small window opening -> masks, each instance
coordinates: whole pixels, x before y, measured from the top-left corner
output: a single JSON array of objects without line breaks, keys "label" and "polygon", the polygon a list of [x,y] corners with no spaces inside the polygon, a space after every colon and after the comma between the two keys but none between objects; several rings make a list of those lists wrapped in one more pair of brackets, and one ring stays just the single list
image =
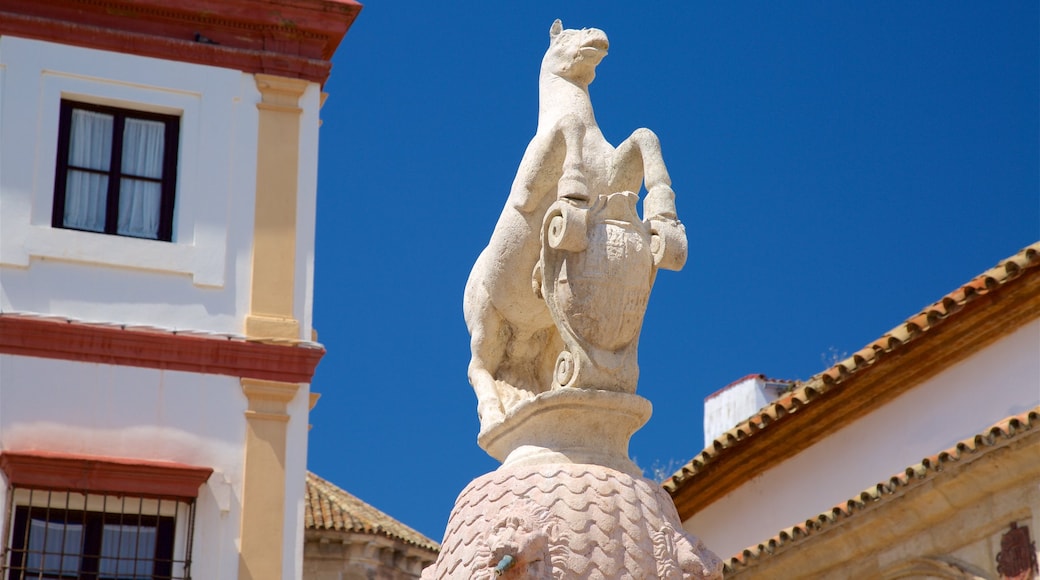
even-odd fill
[{"label": "small window opening", "polygon": [[6,580],[53,579],[104,580],[190,580],[190,559],[195,507],[194,500],[141,497],[88,492],[58,491],[11,487],[5,524],[6,547],[0,564]]},{"label": "small window opening", "polygon": [[60,110],[53,217],[53,227],[167,241],[172,240],[179,131],[179,117],[175,116],[62,100]]}]

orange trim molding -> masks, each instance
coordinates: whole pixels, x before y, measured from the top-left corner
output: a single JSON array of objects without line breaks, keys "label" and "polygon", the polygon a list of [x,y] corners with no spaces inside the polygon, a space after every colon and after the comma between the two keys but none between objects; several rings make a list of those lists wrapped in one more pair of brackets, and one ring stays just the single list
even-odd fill
[{"label": "orange trim molding", "polygon": [[10,485],[29,488],[123,494],[141,496],[186,499],[197,498],[200,486],[205,483],[213,472],[213,468],[192,466],[179,463],[66,454],[33,451],[29,452],[0,452],[0,468],[5,474]]},{"label": "orange trim molding", "polygon": [[309,383],[325,350],[317,346],[259,343],[219,336],[205,336],[81,323],[16,315],[0,315],[0,354],[5,354],[212,374],[293,383]]},{"label": "orange trim molding", "polygon": [[0,33],[91,48],[236,69],[251,73],[263,73],[324,83],[330,72],[332,55],[362,8],[353,0],[5,0],[0,11]]}]

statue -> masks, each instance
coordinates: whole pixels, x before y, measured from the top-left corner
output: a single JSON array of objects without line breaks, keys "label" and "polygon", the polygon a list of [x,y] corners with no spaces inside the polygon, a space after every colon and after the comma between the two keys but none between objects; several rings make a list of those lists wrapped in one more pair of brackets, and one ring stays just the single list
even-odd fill
[{"label": "statue", "polygon": [[[695,537],[685,532],[670,498],[659,485],[646,479],[628,456],[628,439],[652,414],[649,401],[635,394],[638,372],[636,350],[647,302],[658,268],[680,270],[688,256],[685,232],[675,213],[674,195],[656,135],[640,128],[615,149],[605,140],[594,119],[588,88],[609,45],[606,35],[599,29],[564,30],[559,19],[550,28],[550,45],[541,65],[539,118],[536,133],[525,153],[491,240],[475,263],[466,287],[464,309],[473,352],[468,374],[478,400],[479,445],[503,463],[498,469],[475,479],[460,494],[451,513],[437,562],[423,571],[422,579],[485,578],[648,578],[721,580],[723,563]],[[641,185],[646,187],[641,219],[636,210]]]},{"label": "statue", "polygon": [[[554,387],[568,386],[634,393],[637,378],[636,345],[645,307],[657,268],[680,269],[686,260],[686,237],[675,211],[674,195],[657,136],[648,129],[638,129],[615,149],[606,141],[595,120],[588,89],[609,46],[605,33],[598,29],[564,30],[558,20],[550,28],[550,46],[542,62],[539,80],[539,113],[536,133],[524,154],[504,208],[489,243],[475,263],[465,290],[464,312],[471,339],[472,356],[468,374],[477,397],[481,432],[487,432],[521,403]],[[642,182],[647,188],[641,221],[634,209]]]}]

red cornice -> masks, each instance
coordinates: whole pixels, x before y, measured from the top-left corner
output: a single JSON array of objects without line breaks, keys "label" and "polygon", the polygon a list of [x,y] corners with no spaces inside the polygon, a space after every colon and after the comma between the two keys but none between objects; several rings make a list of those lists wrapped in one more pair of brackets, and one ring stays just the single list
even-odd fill
[{"label": "red cornice", "polygon": [[197,497],[199,488],[207,481],[213,472],[213,468],[192,466],[179,463],[91,456],[84,456],[37,451],[24,452],[3,452],[0,456],[0,468],[6,476],[9,485],[28,488],[90,492],[155,497],[190,499]]},{"label": "red cornice", "polygon": [[219,336],[188,335],[169,332],[97,325],[17,315],[0,315],[0,354],[6,354],[213,374],[295,383],[309,383],[325,350],[319,347],[259,343]]},{"label": "red cornice", "polygon": [[289,77],[324,83],[330,73],[332,56],[362,7],[354,0],[5,0],[0,7],[0,33],[85,47]]}]

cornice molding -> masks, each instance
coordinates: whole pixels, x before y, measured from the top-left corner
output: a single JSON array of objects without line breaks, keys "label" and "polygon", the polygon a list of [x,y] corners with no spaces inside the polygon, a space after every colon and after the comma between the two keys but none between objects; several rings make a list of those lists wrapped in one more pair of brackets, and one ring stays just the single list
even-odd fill
[{"label": "cornice molding", "polygon": [[61,319],[47,319],[17,315],[0,315],[0,354],[4,354],[211,374],[289,383],[309,383],[325,350],[319,346],[263,343],[220,336],[196,335],[74,322]]},{"label": "cornice molding", "polygon": [[332,56],[362,7],[352,0],[135,0],[5,0],[0,11],[0,35],[10,35],[84,47],[228,68],[324,83],[330,73]]},{"label": "cornice molding", "polygon": [[8,485],[27,488],[91,492],[169,498],[192,499],[197,497],[200,486],[205,483],[213,472],[212,468],[186,465],[180,463],[54,453],[40,451],[18,452],[5,451],[0,456],[0,468],[6,476]]}]

